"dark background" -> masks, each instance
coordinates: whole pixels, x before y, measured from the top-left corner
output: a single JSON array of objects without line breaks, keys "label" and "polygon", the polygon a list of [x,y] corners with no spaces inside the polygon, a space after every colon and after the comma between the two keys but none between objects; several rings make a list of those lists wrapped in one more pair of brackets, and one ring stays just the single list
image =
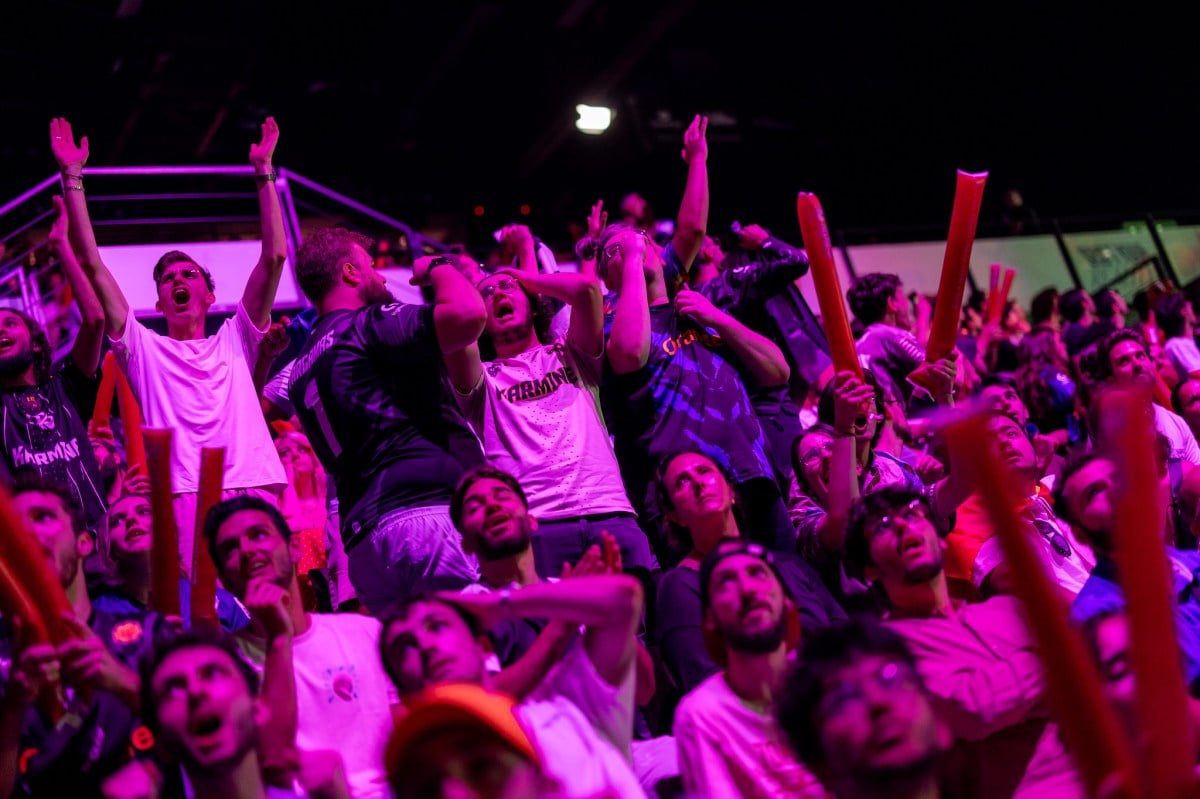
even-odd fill
[{"label": "dark background", "polygon": [[[547,239],[564,240],[597,196],[614,208],[623,193],[636,189],[648,196],[659,217],[674,217],[686,172],[678,154],[684,125],[697,111],[710,114],[711,229],[754,220],[795,239],[794,194],[799,189],[818,191],[833,228],[916,228],[943,236],[953,195],[954,168],[991,171],[980,233],[999,220],[1004,190],[1017,187],[1042,218],[1153,211],[1161,216],[1198,206],[1196,32],[1180,11],[1129,3],[1119,11],[1005,4],[918,9],[909,4],[705,2],[701,0],[393,3],[169,2],[158,0],[5,3],[0,15],[0,203],[55,171],[47,143],[47,121],[62,114],[91,139],[94,165],[243,163],[260,119],[274,113],[283,131],[276,162],[417,226],[450,230],[479,246],[505,221],[525,220]],[[616,107],[615,125],[603,136],[586,136],[574,130],[574,105],[585,100]]]}]

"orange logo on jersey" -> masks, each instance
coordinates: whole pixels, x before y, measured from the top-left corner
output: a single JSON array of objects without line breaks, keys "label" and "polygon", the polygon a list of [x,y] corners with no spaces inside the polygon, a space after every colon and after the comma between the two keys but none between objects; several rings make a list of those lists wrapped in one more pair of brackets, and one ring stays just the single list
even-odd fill
[{"label": "orange logo on jersey", "polygon": [[144,725],[136,728],[131,735],[131,743],[134,749],[140,752],[148,751],[154,747],[155,741],[153,733]]},{"label": "orange logo on jersey", "polygon": [[128,620],[119,623],[113,627],[111,636],[114,644],[121,645],[126,645],[135,643],[141,639],[143,633],[143,629],[141,623],[135,620]]}]

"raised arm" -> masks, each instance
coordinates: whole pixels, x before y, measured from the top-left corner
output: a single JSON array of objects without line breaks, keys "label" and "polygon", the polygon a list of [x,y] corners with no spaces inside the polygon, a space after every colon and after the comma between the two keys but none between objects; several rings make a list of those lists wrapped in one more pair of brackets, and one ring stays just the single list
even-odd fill
[{"label": "raised arm", "polygon": [[536,275],[539,271],[535,243],[530,229],[524,225],[508,225],[500,230],[500,238],[505,247],[514,253],[517,259],[518,269],[522,272]]},{"label": "raised arm", "polygon": [[251,272],[242,297],[242,303],[250,319],[261,329],[267,327],[287,252],[287,243],[272,161],[279,134],[278,127],[273,117],[268,117],[261,127],[261,138],[259,143],[251,145],[249,158],[254,167],[261,221],[262,252],[259,260]]},{"label": "raised arm", "polygon": [[703,326],[714,329],[759,385],[769,387],[786,384],[790,374],[790,369],[779,347],[765,337],[751,330],[730,315],[717,309],[702,293],[684,287],[678,294],[675,301],[676,310],[681,315],[692,319]]},{"label": "raised arm", "polygon": [[[594,244],[607,223],[607,212],[603,210],[603,200],[599,199],[591,208],[587,221],[587,236]],[[591,257],[580,257],[579,272],[587,276],[598,277],[596,259],[597,253],[593,252]]]},{"label": "raised arm", "polygon": [[636,651],[635,633],[641,616],[643,597],[641,584],[636,578],[624,575],[603,575],[575,578],[554,583],[540,583],[509,592],[469,595],[452,593],[440,594],[448,601],[457,603],[478,614],[487,623],[494,623],[504,618],[534,618],[568,622],[586,627],[584,644],[589,658],[600,676],[611,685],[619,685],[633,663]]},{"label": "raised arm", "polygon": [[414,263],[411,284],[417,286],[430,285],[434,295],[433,305],[434,321],[439,346],[444,355],[457,352],[477,342],[485,327],[487,319],[487,310],[479,293],[466,277],[460,273],[451,259],[445,256],[423,256]]},{"label": "raised arm", "polygon": [[592,355],[601,355],[604,341],[603,332],[603,300],[599,280],[579,273],[562,272],[550,274],[540,274],[508,269],[499,270],[520,282],[528,291],[562,301],[571,307],[571,318],[567,338],[577,349]]},{"label": "raised arm", "polygon": [[632,373],[644,367],[649,359],[651,331],[651,324],[645,272],[646,241],[643,236],[628,236],[628,252],[622,252],[621,284],[613,320],[606,347],[607,360],[616,374]]},{"label": "raised arm", "polygon": [[89,154],[88,138],[84,136],[76,146],[71,126],[67,119],[58,118],[50,122],[51,149],[62,173],[65,205],[69,222],[68,229],[69,240],[75,254],[81,261],[83,272],[99,299],[104,313],[106,333],[112,338],[119,338],[123,333],[129,313],[128,303],[114,277],[101,260],[85,198],[82,172]]},{"label": "raised arm", "polygon": [[703,244],[707,226],[709,207],[709,191],[707,165],[708,148],[706,138],[708,118],[697,114],[685,133],[682,157],[688,166],[687,180],[672,242],[685,272],[689,271]]},{"label": "raised arm", "polygon": [[72,359],[81,373],[90,377],[95,374],[99,366],[105,326],[105,312],[96,293],[84,272],[70,244],[68,216],[63,198],[54,195],[53,202],[57,216],[50,230],[48,241],[58,256],[81,315],[81,324],[72,349]]}]

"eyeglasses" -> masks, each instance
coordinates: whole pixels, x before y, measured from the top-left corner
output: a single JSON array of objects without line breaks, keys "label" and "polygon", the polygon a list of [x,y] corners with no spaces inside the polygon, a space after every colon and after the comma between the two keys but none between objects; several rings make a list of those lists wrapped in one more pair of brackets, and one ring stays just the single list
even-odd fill
[{"label": "eyeglasses", "polygon": [[906,663],[890,660],[883,663],[872,675],[856,675],[856,679],[836,682],[827,687],[818,705],[818,713],[826,718],[861,709],[867,702],[866,685],[869,683],[882,692],[890,693],[902,690],[915,690],[919,683],[914,670]]},{"label": "eyeglasses", "polygon": [[928,519],[928,514],[924,505],[921,500],[915,499],[905,506],[891,513],[880,516],[866,525],[866,531],[868,539],[872,539],[885,530],[892,531],[900,523],[903,523],[905,528],[915,521]]},{"label": "eyeglasses", "polygon": [[[620,241],[614,239],[601,250],[598,260],[598,265],[606,265],[611,259],[620,255],[622,251]],[[648,240],[648,234],[643,230],[639,230],[635,233]]]},{"label": "eyeglasses", "polygon": [[507,293],[516,289],[518,284],[514,279],[507,277],[502,277],[496,281],[479,289],[479,292],[482,299],[486,300],[496,293],[497,290]]},{"label": "eyeglasses", "polygon": [[1072,556],[1073,551],[1068,541],[1053,523],[1043,519],[1034,518],[1033,523],[1038,532],[1046,539],[1054,551],[1063,558]]},{"label": "eyeglasses", "polygon": [[162,276],[159,281],[159,286],[171,281],[179,277],[185,280],[194,280],[202,274],[198,268],[190,267],[186,267],[175,273],[167,273]]},{"label": "eyeglasses", "polygon": [[800,458],[801,463],[808,464],[818,460],[824,456],[832,456],[833,452],[833,441],[827,442],[811,447],[802,454]]}]

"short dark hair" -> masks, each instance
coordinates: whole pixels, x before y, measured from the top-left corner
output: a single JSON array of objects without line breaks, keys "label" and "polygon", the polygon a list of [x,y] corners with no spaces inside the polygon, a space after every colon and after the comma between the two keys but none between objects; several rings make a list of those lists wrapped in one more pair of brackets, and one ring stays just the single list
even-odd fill
[{"label": "short dark hair", "polygon": [[1158,299],[1154,306],[1155,320],[1166,338],[1176,338],[1184,335],[1186,324],[1184,317],[1184,309],[1190,303],[1183,293],[1170,293]]},{"label": "short dark hair", "polygon": [[203,274],[209,292],[215,292],[215,283],[209,271],[198,264],[194,258],[181,251],[173,250],[162,255],[154,266],[152,274],[156,287],[160,285],[164,273],[169,266],[180,263],[192,263]]},{"label": "short dark hair", "polygon": [[141,661],[141,684],[140,689],[143,721],[153,732],[158,733],[160,728],[152,682],[155,674],[169,655],[182,650],[198,648],[209,648],[223,651],[233,660],[251,695],[257,697],[260,687],[258,672],[245,658],[231,638],[222,632],[201,627],[195,627],[179,634],[157,638],[149,656]]},{"label": "short dark hair", "polygon": [[896,508],[906,506],[915,500],[920,502],[930,512],[928,500],[924,493],[907,487],[897,485],[887,487],[875,492],[868,493],[860,497],[851,508],[846,527],[845,558],[847,563],[860,569],[872,563],[870,552],[870,543],[867,539],[865,527],[868,519]]},{"label": "short dark hair", "polygon": [[479,618],[455,603],[442,598],[431,590],[421,590],[395,601],[384,609],[378,616],[381,625],[378,645],[380,659],[385,672],[398,690],[402,682],[389,666],[387,654],[387,630],[394,624],[407,618],[415,606],[421,604],[436,604],[452,609],[467,626],[473,638],[477,639],[486,633]]},{"label": "short dark hair", "polygon": [[1118,304],[1119,297],[1113,289],[1103,289],[1092,295],[1097,317],[1101,319],[1110,320],[1114,317]]},{"label": "short dark hair", "polygon": [[17,471],[11,493],[13,497],[28,493],[42,493],[52,495],[59,499],[71,522],[73,531],[77,536],[89,532],[85,522],[82,507],[74,492],[63,483],[43,475],[30,466]]},{"label": "short dark hair", "polygon": [[897,275],[890,273],[870,273],[858,279],[847,293],[848,304],[855,317],[865,325],[870,325],[881,321],[887,315],[887,305],[903,282]]},{"label": "short dark hair", "polygon": [[1103,338],[1097,345],[1097,357],[1095,365],[1098,371],[1095,377],[1098,382],[1111,379],[1113,375],[1111,359],[1111,353],[1121,342],[1132,341],[1138,344],[1149,355],[1149,349],[1144,338],[1135,328],[1124,328],[1112,332]]},{"label": "short dark hair", "polygon": [[22,321],[28,332],[33,359],[34,379],[36,384],[40,385],[46,383],[52,375],[53,363],[53,352],[44,328],[25,312],[16,308],[6,307],[0,310],[12,314]]},{"label": "short dark hair", "polygon": [[1182,403],[1181,389],[1187,384],[1193,382],[1200,382],[1200,379],[1189,377],[1185,377],[1177,382],[1171,393],[1171,399],[1172,407],[1176,414],[1183,415],[1184,411]]},{"label": "short dark hair", "polygon": [[982,376],[976,394],[980,396],[985,389],[995,387],[1005,387],[1013,390],[1020,394],[1016,381],[1012,375],[1004,373],[990,373]]},{"label": "short dark hair", "polygon": [[816,629],[810,634],[806,633],[803,652],[788,671],[776,700],[775,717],[795,754],[811,770],[824,764],[826,754],[822,746],[821,723],[818,712],[829,683],[836,673],[862,658],[877,656],[891,657],[905,664],[920,679],[915,658],[900,635],[876,621],[864,619],[855,619]]},{"label": "short dark hair", "polygon": [[520,499],[523,505],[528,509],[528,499],[520,484],[514,476],[503,470],[488,464],[483,464],[470,469],[461,477],[453,491],[450,501],[449,512],[454,527],[461,533],[462,523],[463,505],[467,493],[473,485],[483,479],[492,479],[502,482],[514,491]]},{"label": "short dark hair", "polygon": [[1078,520],[1074,518],[1065,496],[1066,485],[1075,474],[1096,460],[1107,459],[1107,456],[1095,451],[1076,452],[1067,460],[1055,482],[1055,486],[1052,494],[1054,509],[1057,516],[1070,524],[1075,524]]},{"label": "short dark hair", "polygon": [[314,230],[305,239],[297,254],[295,270],[297,282],[307,298],[315,304],[323,299],[340,281],[341,266],[344,260],[350,257],[356,243],[369,253],[373,245],[373,240],[362,234],[340,227],[331,227]]},{"label": "short dark hair", "polygon": [[256,510],[261,511],[270,517],[278,532],[287,543],[291,541],[292,532],[285,518],[277,507],[264,499],[250,494],[242,494],[219,502],[210,509],[206,517],[203,530],[211,557],[219,574],[221,570],[217,552],[217,535],[222,525],[235,514],[248,510]]},{"label": "short dark hair", "polygon": [[1060,296],[1057,288],[1049,287],[1039,292],[1031,301],[1030,321],[1033,326],[1050,321],[1058,305]]},{"label": "short dark hair", "polygon": [[[675,509],[666,482],[666,473],[669,466],[674,460],[686,454],[692,454],[702,456],[714,464],[731,487],[735,486],[734,476],[724,453],[715,454],[711,451],[706,451],[698,447],[687,447],[670,452],[661,458],[655,467],[654,480],[654,490],[659,510],[663,518],[664,527],[677,546],[692,547],[692,538],[689,530],[683,526],[667,521],[666,516]],[[735,505],[735,518],[739,514]]]},{"label": "short dark hair", "polygon": [[1083,318],[1085,311],[1085,300],[1090,295],[1082,289],[1073,289],[1059,296],[1059,311],[1066,322],[1077,323]]}]

